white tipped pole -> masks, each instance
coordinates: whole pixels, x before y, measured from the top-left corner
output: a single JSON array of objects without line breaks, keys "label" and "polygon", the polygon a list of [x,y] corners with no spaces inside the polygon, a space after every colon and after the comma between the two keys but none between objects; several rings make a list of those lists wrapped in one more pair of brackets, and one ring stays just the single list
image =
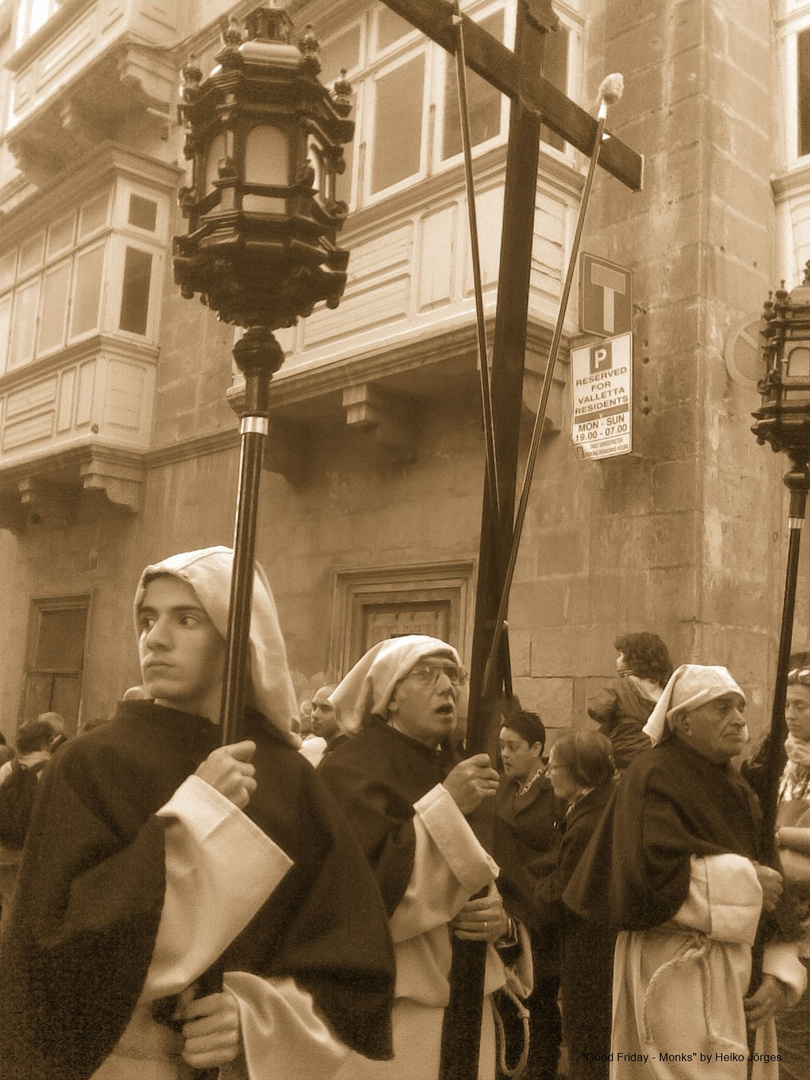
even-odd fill
[{"label": "white tipped pole", "polygon": [[535,420],[515,520],[511,547],[491,643],[483,678],[481,693],[485,699],[491,690],[495,660],[504,628],[509,599],[534,470],[541,440],[547,406],[580,244],[584,221],[603,135],[608,106],[618,101],[623,92],[623,76],[615,73],[606,77],[600,85],[596,132],[580,206],[556,324],[550,347],[541,395]]}]

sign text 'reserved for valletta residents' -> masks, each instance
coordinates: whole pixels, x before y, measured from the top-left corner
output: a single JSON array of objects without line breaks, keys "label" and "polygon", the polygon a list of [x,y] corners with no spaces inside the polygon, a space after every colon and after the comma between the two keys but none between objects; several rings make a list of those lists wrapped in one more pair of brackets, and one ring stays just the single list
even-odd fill
[{"label": "sign text 'reserved for valletta residents'", "polygon": [[571,351],[571,362],[573,398],[572,437],[578,458],[583,459],[605,458],[630,453],[632,449],[632,333],[626,333]]}]

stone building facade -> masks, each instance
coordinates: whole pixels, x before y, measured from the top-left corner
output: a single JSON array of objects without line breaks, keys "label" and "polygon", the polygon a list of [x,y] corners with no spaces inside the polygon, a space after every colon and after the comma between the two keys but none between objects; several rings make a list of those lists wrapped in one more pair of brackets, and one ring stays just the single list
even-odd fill
[{"label": "stone building facade", "polygon": [[[585,342],[573,296],[508,612],[516,691],[555,728],[587,723],[585,699],[611,674],[617,633],[648,628],[663,635],[675,660],[727,664],[749,692],[752,727],[765,723],[774,671],[785,559],[785,463],[757,445],[748,428],[756,405],[756,326],[762,301],[782,276],[793,286],[810,251],[810,2],[735,0],[554,0],[562,24],[547,47],[547,75],[590,112],[604,74],[622,71],[626,92],[609,113],[608,128],[645,157],[644,189],[633,193],[602,171],[595,182],[581,249],[633,270],[634,441],[631,455],[581,462],[572,447],[568,354]],[[10,738],[22,717],[52,706],[78,727],[108,715],[121,692],[138,680],[130,604],[141,567],[173,551],[231,542],[236,491],[240,383],[230,360],[235,333],[200,304],[182,299],[172,281],[170,240],[185,227],[174,200],[185,170],[176,111],[179,70],[191,54],[209,71],[223,15],[243,16],[255,3],[202,0],[8,0],[0,6],[3,112],[0,175],[0,591],[4,615],[0,671],[1,728]],[[346,68],[354,89],[357,130],[342,185],[351,212],[339,243],[351,251],[348,287],[339,309],[318,311],[283,336],[287,360],[274,380],[270,443],[263,480],[257,550],[273,585],[300,695],[336,678],[373,640],[420,629],[445,635],[469,657],[484,471],[469,247],[452,62],[376,0],[292,0],[287,7],[298,28],[312,22],[321,43],[324,82]],[[546,131],[538,175],[524,401],[524,451],[553,326],[584,177],[583,157]],[[470,92],[487,324],[494,318],[508,114],[507,100],[473,79]],[[511,46],[517,0],[472,0],[463,8]],[[805,550],[794,643],[810,644]]]}]

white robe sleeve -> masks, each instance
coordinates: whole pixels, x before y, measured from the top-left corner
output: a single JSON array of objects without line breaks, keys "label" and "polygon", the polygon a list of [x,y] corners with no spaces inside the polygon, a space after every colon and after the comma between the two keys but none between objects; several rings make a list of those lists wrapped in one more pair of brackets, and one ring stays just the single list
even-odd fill
[{"label": "white robe sleeve", "polygon": [[[141,1001],[180,992],[202,974],[247,925],[293,865],[291,858],[236,806],[198,776],[189,776],[157,814],[166,820],[166,893],[154,952]],[[266,979],[244,972],[227,972],[223,984],[237,1000],[244,1054],[249,1080],[309,1080],[314,1076],[328,1080],[349,1053],[317,1012],[311,994],[299,988],[291,977]],[[267,1073],[268,1061],[273,1061],[273,1073]]]},{"label": "white robe sleeve", "polygon": [[[679,924],[703,931],[714,940],[752,945],[754,940],[761,910],[762,892],[753,863],[746,857],[730,854],[691,858],[690,893],[673,919]],[[808,972],[797,956],[797,943],[773,942],[765,945],[763,960],[763,973],[772,975],[785,985],[794,1004],[805,990]]]},{"label": "white robe sleeve", "polygon": [[167,820],[165,839],[166,892],[154,951],[141,1000],[150,1000],[177,993],[195,981],[219,956],[252,919],[293,864],[289,857],[254,823],[230,801],[200,777],[191,774],[156,815]]},{"label": "white robe sleeve", "polygon": [[702,931],[714,940],[753,945],[762,905],[762,891],[752,861],[744,856],[727,853],[718,855],[691,857],[691,874],[688,896],[672,919],[679,924]]},{"label": "white robe sleeve", "polygon": [[[311,994],[300,988],[292,978],[276,978],[268,980],[243,972],[230,972],[225,975],[224,984],[237,1000],[247,1076],[255,1080],[329,1080],[350,1053],[348,1047],[337,1039],[325,1021],[317,1012]],[[229,1076],[223,1069],[223,1080]]]},{"label": "white robe sleeve", "polygon": [[772,975],[784,985],[788,993],[790,1006],[795,1004],[805,991],[807,984],[807,970],[798,957],[798,942],[773,942],[765,945],[762,968],[763,973]]},{"label": "white robe sleeve", "polygon": [[446,788],[439,783],[414,804],[416,845],[412,874],[404,895],[389,922],[394,943],[407,940],[446,924],[461,908],[469,897],[496,879],[499,868],[479,842],[469,824]]}]

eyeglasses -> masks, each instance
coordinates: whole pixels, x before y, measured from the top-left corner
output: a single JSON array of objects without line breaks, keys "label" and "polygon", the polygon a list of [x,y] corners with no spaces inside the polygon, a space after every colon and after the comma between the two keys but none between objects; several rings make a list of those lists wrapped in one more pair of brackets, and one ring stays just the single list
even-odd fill
[{"label": "eyeglasses", "polygon": [[453,664],[433,664],[424,662],[416,665],[411,669],[408,675],[413,677],[420,685],[431,686],[435,685],[441,674],[446,675],[452,686],[460,686],[465,684],[467,680],[467,674],[463,667]]},{"label": "eyeglasses", "polygon": [[806,685],[810,685],[810,668],[796,668],[789,671],[787,676],[788,682],[798,683]]}]

